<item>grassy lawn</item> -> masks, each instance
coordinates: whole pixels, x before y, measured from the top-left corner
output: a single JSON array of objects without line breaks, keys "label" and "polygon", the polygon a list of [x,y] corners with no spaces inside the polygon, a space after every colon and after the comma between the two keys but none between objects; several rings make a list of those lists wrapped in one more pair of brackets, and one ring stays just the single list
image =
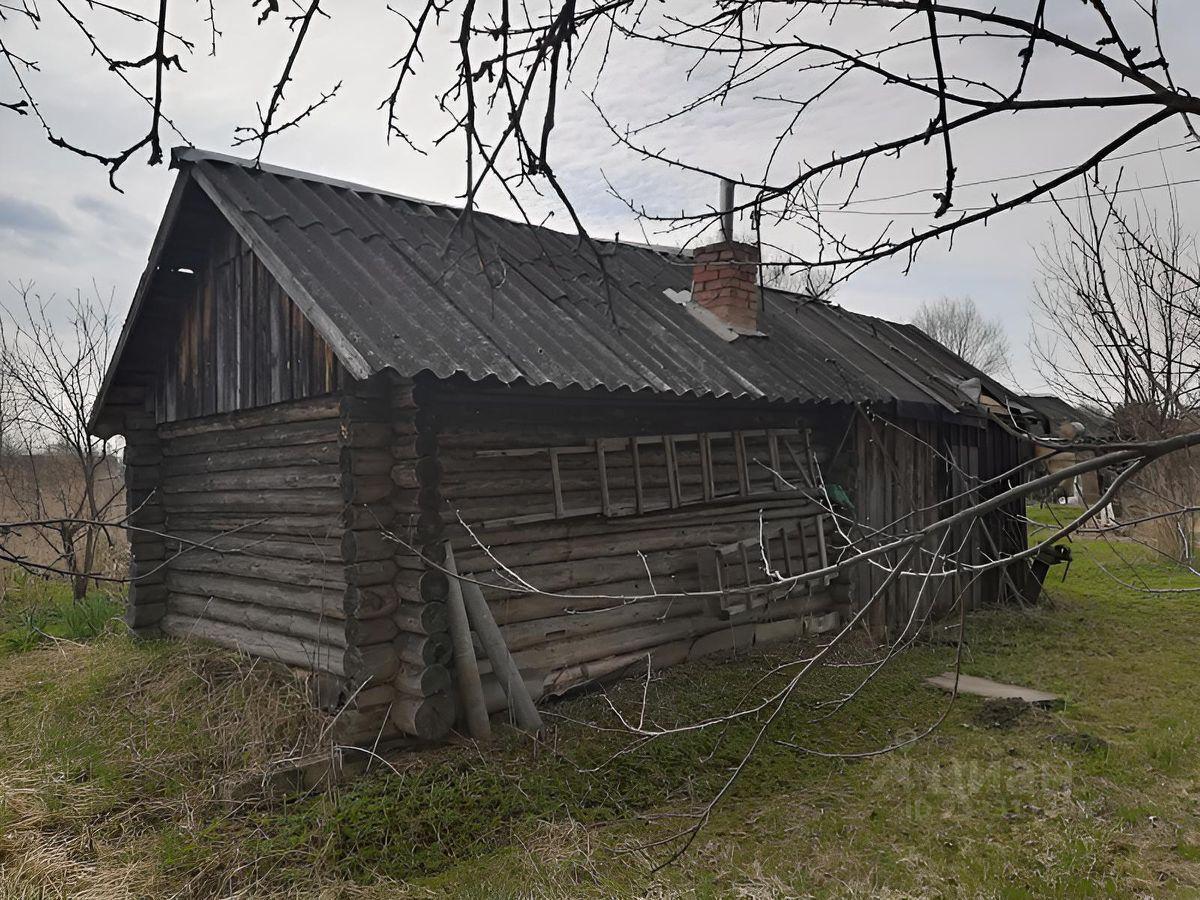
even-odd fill
[{"label": "grassy lawn", "polygon": [[[687,733],[632,747],[627,736],[574,723],[616,724],[604,697],[594,694],[552,706],[556,732],[540,747],[508,732],[488,747],[456,746],[396,758],[332,793],[279,802],[244,786],[273,761],[319,745],[319,728],[294,677],[220,652],[159,642],[135,643],[111,627],[78,644],[51,639],[0,646],[0,896],[175,896],[576,896],[1195,896],[1200,893],[1200,721],[1197,697],[1200,596],[1134,592],[1113,579],[1163,588],[1181,584],[1179,576],[1133,548],[1078,541],[1069,576],[1051,572],[1053,602],[1034,610],[984,610],[970,616],[964,671],[1060,692],[1068,702],[1059,711],[1029,711],[999,726],[995,710],[961,697],[932,736],[891,754],[850,761],[807,755],[768,741],[685,856],[656,874],[649,871],[663,854],[644,847],[690,822],[673,816],[694,811],[712,796],[744,753],[756,725]],[[822,704],[853,686],[863,669],[823,668],[780,718],[772,736],[817,749],[864,752],[924,731],[944,713],[948,699],[920,682],[952,664],[953,647],[926,641],[890,664],[853,703],[832,717]],[[670,725],[734,707],[743,696],[779,682],[756,683],[766,671],[811,649],[794,645],[731,663],[691,664],[653,678],[648,690],[648,721]],[[636,719],[644,686],[630,682],[609,691],[608,700]]]}]

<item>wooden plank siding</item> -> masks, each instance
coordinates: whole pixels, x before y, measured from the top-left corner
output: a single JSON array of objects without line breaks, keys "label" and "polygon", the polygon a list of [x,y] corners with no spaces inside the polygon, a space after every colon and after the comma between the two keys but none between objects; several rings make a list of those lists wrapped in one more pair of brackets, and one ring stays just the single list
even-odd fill
[{"label": "wooden plank siding", "polygon": [[163,376],[156,380],[155,409],[157,421],[168,422],[229,412],[335,392],[347,383],[348,377],[331,349],[256,256],[229,227],[213,236],[204,266],[195,273],[194,287],[173,312],[175,325],[162,335]]},{"label": "wooden plank siding", "polygon": [[[995,424],[982,421],[932,421],[860,414],[856,438],[855,538],[864,548],[884,543],[927,526],[1013,486],[1021,477],[1018,471],[999,483],[981,489],[980,485],[1015,469],[1024,455],[1020,444]],[[1023,565],[977,575],[968,568],[1022,550],[1027,544],[1019,500],[973,523],[961,523],[950,530],[941,552],[950,553],[967,569],[928,577],[930,560],[941,544],[941,538],[924,543],[905,566],[906,574],[895,581],[872,608],[869,619],[874,632],[893,641],[910,635],[932,614],[937,617],[956,609],[960,597],[968,610],[1010,598],[1010,586],[1024,577]],[[870,600],[888,574],[884,564],[859,567],[855,574],[855,591],[859,604]],[[896,555],[881,561],[892,567],[900,561]]]},{"label": "wooden plank siding", "polygon": [[[702,590],[703,557],[714,549],[755,538],[761,525],[773,534],[777,554],[781,527],[797,534],[788,565],[816,568],[821,555],[814,524],[821,511],[810,490],[786,487],[773,472],[801,481],[781,446],[770,439],[770,428],[802,436],[808,426],[795,412],[699,401],[675,403],[564,392],[555,403],[545,391],[441,383],[429,391],[424,405],[436,425],[444,535],[450,540],[459,571],[491,584],[482,590],[533,696],[546,697],[650,663],[657,667],[715,652],[743,649],[800,635],[807,617],[837,609],[839,602],[824,582],[732,614],[706,597],[650,597],[627,604],[619,598],[627,595],[678,594]],[[827,415],[815,447],[822,466],[831,472],[833,447],[834,415]],[[485,658],[480,667],[490,710],[503,706],[503,694]],[[503,588],[505,566],[529,582],[533,590]]]}]

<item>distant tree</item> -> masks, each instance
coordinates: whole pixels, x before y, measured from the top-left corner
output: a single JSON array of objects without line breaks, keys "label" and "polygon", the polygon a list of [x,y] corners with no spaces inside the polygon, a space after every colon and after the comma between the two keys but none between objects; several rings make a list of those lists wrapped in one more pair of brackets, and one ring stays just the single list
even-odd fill
[{"label": "distant tree", "polygon": [[[36,294],[31,283],[15,285],[19,302],[11,309],[0,310],[0,409],[5,410],[5,460],[0,469],[0,494],[9,524],[0,529],[0,558],[39,571],[69,576],[76,599],[82,599],[97,568],[98,552],[106,539],[103,528],[118,517],[121,495],[118,466],[108,442],[89,435],[86,422],[106,368],[112,327],[105,302],[77,294],[58,321],[51,311],[62,306]],[[15,550],[15,535],[26,532],[34,539]]]},{"label": "distant tree", "polygon": [[1200,402],[1200,260],[1195,237],[1183,227],[1175,191],[1159,212],[1142,200],[1119,204],[1119,186],[1088,185],[1085,201],[1073,206],[1058,205],[1058,219],[1050,240],[1037,251],[1042,275],[1036,291],[1032,348],[1037,368],[1048,385],[1076,403],[1098,407],[1140,436],[1156,436],[1175,429],[1171,423],[1191,421]]},{"label": "distant tree", "polygon": [[944,297],[935,302],[926,302],[917,311],[914,322],[917,327],[977,368],[988,374],[1001,373],[1009,368],[1009,343],[999,319],[985,319],[971,297],[955,298]]}]

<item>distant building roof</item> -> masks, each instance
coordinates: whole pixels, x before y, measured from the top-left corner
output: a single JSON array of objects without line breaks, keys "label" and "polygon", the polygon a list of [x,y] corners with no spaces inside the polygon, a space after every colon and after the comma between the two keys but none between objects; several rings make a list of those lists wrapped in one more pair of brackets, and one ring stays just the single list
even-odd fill
[{"label": "distant building roof", "polygon": [[1104,437],[1112,434],[1112,423],[1108,418],[1099,413],[1075,406],[1060,397],[1052,395],[1027,395],[1019,399],[1044,418],[1049,431],[1053,431],[1059,425],[1066,422],[1078,422],[1084,426],[1086,435],[1093,437]]},{"label": "distant building roof", "polygon": [[[602,241],[603,272],[593,253],[576,236],[479,212],[471,214],[471,230],[461,227],[459,210],[366,187],[189,149],[174,152],[173,163],[182,170],[175,197],[194,184],[253,250],[328,341],[350,373],[359,378],[388,368],[408,377],[421,372],[532,384],[806,403],[873,402],[949,413],[979,413],[959,385],[975,377],[1003,403],[1016,397],[913,326],[897,324],[792,293],[764,288],[758,336],[725,340],[680,304],[690,293],[692,263],[688,252],[621,242]],[[155,274],[175,226],[170,208],[120,341],[106,387],[128,352],[130,330],[143,305],[153,301]]]}]

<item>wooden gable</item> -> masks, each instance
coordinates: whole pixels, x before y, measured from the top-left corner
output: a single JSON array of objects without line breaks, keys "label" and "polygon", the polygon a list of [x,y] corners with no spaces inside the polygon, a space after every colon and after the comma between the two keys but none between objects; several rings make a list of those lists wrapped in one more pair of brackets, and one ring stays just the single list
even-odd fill
[{"label": "wooden gable", "polygon": [[174,305],[167,318],[169,325],[163,330],[162,367],[154,386],[156,418],[160,423],[236,411],[338,391],[348,376],[328,345],[246,243],[225,223],[211,235],[201,266],[194,273],[192,288],[168,302]]}]

